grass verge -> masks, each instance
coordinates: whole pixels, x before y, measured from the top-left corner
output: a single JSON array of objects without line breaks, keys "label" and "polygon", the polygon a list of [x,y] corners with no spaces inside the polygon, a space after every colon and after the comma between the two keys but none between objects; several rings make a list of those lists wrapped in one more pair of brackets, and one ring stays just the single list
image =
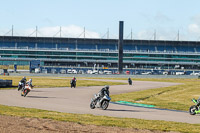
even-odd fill
[{"label": "grass verge", "polygon": [[[151,81],[155,81],[183,83],[184,84],[179,85],[161,88],[152,89],[134,92],[116,95],[112,95],[112,101],[125,101],[137,103],[147,104],[154,105],[157,107],[171,109],[188,111],[189,107],[194,104],[191,101],[192,98],[198,98],[200,95],[200,84],[199,79],[137,79],[140,80]],[[133,83],[134,85],[134,80]]]},{"label": "grass verge", "polygon": [[[70,86],[70,82],[71,78],[64,77],[39,77],[34,76],[30,77],[25,77],[28,79],[32,78],[33,82],[33,84],[35,87],[36,88],[41,88],[58,87],[68,87]],[[80,86],[96,86],[113,85],[122,85],[126,83],[115,82],[103,81],[86,80],[83,79],[85,78],[81,78],[81,80],[78,79],[77,82],[77,87]],[[0,88],[1,89],[13,89],[17,88],[19,81],[23,78],[19,76],[4,76],[0,78],[3,79],[12,80],[13,82],[13,87],[7,88]]]},{"label": "grass verge", "polygon": [[53,111],[49,111],[37,109],[24,108],[20,107],[15,107],[0,105],[0,115],[8,115],[13,116],[28,117],[37,118],[50,119],[60,121],[64,121],[73,122],[86,125],[89,124],[93,125],[119,127],[127,128],[146,129],[150,130],[171,131],[176,131],[186,133],[190,132],[191,133],[198,133],[200,130],[200,124],[191,124],[174,122],[170,122],[154,120],[146,120],[130,118],[119,118],[103,116],[97,116],[86,114],[74,114],[57,112]]}]

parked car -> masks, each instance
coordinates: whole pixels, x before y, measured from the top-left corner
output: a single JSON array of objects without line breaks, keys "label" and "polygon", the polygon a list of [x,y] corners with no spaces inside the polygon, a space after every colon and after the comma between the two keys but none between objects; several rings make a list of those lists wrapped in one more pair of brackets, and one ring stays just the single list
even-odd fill
[{"label": "parked car", "polygon": [[77,71],[74,69],[72,69],[72,73],[75,74],[77,74]]},{"label": "parked car", "polygon": [[90,73],[93,74],[98,74],[98,70],[94,70]]},{"label": "parked car", "polygon": [[143,72],[140,74],[145,75],[149,75],[153,73],[149,72]]},{"label": "parked car", "polygon": [[72,74],[72,70],[70,69],[68,69],[67,72],[68,74]]},{"label": "parked car", "polygon": [[78,73],[79,74],[84,74],[84,71],[83,70],[79,70]]},{"label": "parked car", "polygon": [[163,71],[163,75],[168,75],[170,73],[166,71],[164,73]]},{"label": "parked car", "polygon": [[176,75],[184,75],[186,73],[184,72],[176,72]]},{"label": "parked car", "polygon": [[194,72],[189,75],[194,75],[199,76],[200,74],[200,73],[196,72]]},{"label": "parked car", "polygon": [[112,74],[112,71],[105,70],[104,73],[105,74]]},{"label": "parked car", "polygon": [[61,74],[66,74],[66,70],[62,69],[60,71]]}]

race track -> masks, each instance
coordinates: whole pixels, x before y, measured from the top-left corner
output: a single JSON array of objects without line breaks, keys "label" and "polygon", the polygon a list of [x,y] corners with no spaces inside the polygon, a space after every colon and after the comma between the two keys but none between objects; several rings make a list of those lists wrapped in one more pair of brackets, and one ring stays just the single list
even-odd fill
[{"label": "race track", "polygon": [[[199,116],[192,116],[187,112],[176,111],[164,110],[149,108],[137,107],[133,106],[119,105],[111,102],[107,110],[95,109],[90,109],[89,105],[94,93],[96,93],[104,86],[94,86],[92,87],[83,87],[71,88],[67,87],[57,88],[35,88],[29,93],[27,97],[21,97],[19,91],[15,90],[0,90],[0,104],[4,105],[24,107],[31,108],[43,109],[47,110],[63,112],[72,113],[87,114],[100,115],[116,117],[137,118],[141,119],[154,120],[160,120],[180,122],[189,123],[200,123],[200,119]],[[148,89],[164,87],[175,85],[179,83],[156,82],[144,81],[134,81],[134,86],[124,85],[116,85],[110,87],[110,94],[117,94]],[[117,79],[115,82],[119,82]],[[126,81],[120,81],[121,83]]]}]

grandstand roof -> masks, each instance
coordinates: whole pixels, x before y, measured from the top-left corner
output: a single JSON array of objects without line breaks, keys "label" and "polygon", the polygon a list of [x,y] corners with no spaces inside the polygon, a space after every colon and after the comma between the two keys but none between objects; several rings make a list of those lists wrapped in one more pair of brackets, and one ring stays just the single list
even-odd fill
[{"label": "grandstand roof", "polygon": [[[30,42],[35,43],[33,42],[48,43],[68,43],[72,42],[73,43],[77,41],[79,42],[90,43],[98,44],[103,43],[115,44],[118,43],[118,39],[103,39],[85,38],[72,38],[54,37],[34,37],[16,36],[0,36],[0,41],[3,42]],[[191,46],[195,45],[194,46],[200,45],[200,41],[179,41],[161,40],[136,40],[124,39],[124,44],[138,44],[136,45],[145,44],[163,45],[169,45],[178,46],[182,45]]]}]

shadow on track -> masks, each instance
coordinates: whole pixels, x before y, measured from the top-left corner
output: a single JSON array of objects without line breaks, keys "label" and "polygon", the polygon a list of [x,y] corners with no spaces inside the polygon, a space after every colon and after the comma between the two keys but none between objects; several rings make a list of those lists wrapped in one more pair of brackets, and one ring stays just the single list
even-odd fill
[{"label": "shadow on track", "polygon": [[38,96],[26,96],[29,98],[57,98],[55,97],[50,97]]},{"label": "shadow on track", "polygon": [[125,112],[123,111],[128,112],[144,112],[142,111],[131,110],[119,109],[108,109],[105,111],[116,111],[123,112],[121,111]]},{"label": "shadow on track", "polygon": [[37,90],[30,90],[33,92],[49,92],[49,91]]}]

